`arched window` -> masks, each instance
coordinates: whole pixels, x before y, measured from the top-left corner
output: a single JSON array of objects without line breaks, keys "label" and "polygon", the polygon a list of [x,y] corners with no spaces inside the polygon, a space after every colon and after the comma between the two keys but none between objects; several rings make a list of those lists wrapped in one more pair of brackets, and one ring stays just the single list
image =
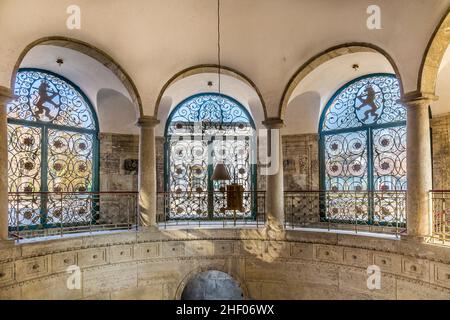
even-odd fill
[{"label": "arched window", "polygon": [[373,74],[356,79],[345,85],[337,91],[325,107],[320,121],[321,177],[321,189],[338,193],[353,192],[353,196],[349,198],[343,197],[327,203],[325,214],[326,218],[339,221],[346,220],[350,214],[365,222],[376,223],[393,220],[399,210],[388,204],[388,197],[378,194],[393,192],[406,189],[406,108],[398,102],[400,98],[400,87],[399,82],[393,74]]},{"label": "arched window", "polygon": [[[232,98],[219,93],[203,93],[188,98],[180,103],[171,113],[166,124],[165,159],[165,191],[169,193],[169,204],[165,215],[170,219],[208,219],[233,217],[234,212],[224,207],[222,201],[225,190],[225,184],[236,183],[243,187],[245,192],[243,208],[235,213],[242,218],[253,218],[254,206],[254,198],[249,192],[255,189],[256,184],[254,136],[255,127],[249,112],[238,102]],[[212,181],[213,170],[218,163],[223,163],[226,167],[231,179],[225,183],[217,181]]]},{"label": "arched window", "polygon": [[[54,194],[64,192],[81,192],[98,191],[98,121],[94,110],[88,99],[77,86],[60,76],[48,71],[36,69],[20,69],[16,78],[14,93],[17,98],[7,105],[8,125],[8,153],[9,169],[8,176],[9,192],[29,194],[34,196],[25,196],[15,202],[20,204],[19,208],[9,206],[9,226],[18,227],[29,227],[35,225],[47,227],[60,222],[63,214],[65,223],[87,223],[91,217],[89,209],[84,206],[79,206],[75,203],[81,199]],[[68,212],[61,212],[61,208],[66,208]],[[37,191],[42,193],[36,196]]]}]

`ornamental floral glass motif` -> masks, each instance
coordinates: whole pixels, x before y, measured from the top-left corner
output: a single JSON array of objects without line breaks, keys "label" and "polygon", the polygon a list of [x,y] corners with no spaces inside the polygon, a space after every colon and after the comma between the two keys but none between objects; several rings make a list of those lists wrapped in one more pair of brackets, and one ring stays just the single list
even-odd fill
[{"label": "ornamental floral glass motif", "polygon": [[[22,228],[49,227],[56,223],[73,224],[89,223],[91,218],[92,201],[79,196],[76,201],[60,192],[81,192],[96,191],[97,161],[98,148],[97,133],[98,128],[96,116],[88,100],[78,88],[67,80],[48,71],[33,69],[20,69],[17,75],[14,90],[17,99],[7,105],[8,121],[8,151],[9,171],[8,176],[9,192],[19,193],[20,201],[14,201],[15,205],[9,208],[9,227]],[[66,208],[64,213],[55,207]],[[35,192],[51,192],[40,194]]]},{"label": "ornamental floral glass motif", "polygon": [[[233,217],[234,212],[226,209],[224,205],[224,197],[225,185],[231,183],[237,183],[245,188],[244,200],[243,211],[236,212],[237,217],[248,218],[252,216],[254,196],[249,191],[254,190],[256,176],[255,171],[256,167],[253,163],[255,158],[253,145],[254,141],[254,126],[252,118],[245,108],[233,99],[224,95],[215,93],[204,93],[189,98],[180,103],[172,112],[166,126],[165,159],[165,188],[169,195],[169,205],[165,213],[169,219],[208,219]],[[216,163],[225,163],[232,180],[225,182],[212,181],[211,177]]]},{"label": "ornamental floral glass motif", "polygon": [[321,177],[322,189],[331,191],[326,202],[325,219],[344,221],[350,218],[369,223],[388,223],[396,219],[404,222],[404,204],[390,198],[389,193],[406,190],[406,108],[397,102],[400,98],[400,83],[392,74],[375,74],[356,79],[341,88],[328,103],[322,116],[320,133],[321,137]]}]

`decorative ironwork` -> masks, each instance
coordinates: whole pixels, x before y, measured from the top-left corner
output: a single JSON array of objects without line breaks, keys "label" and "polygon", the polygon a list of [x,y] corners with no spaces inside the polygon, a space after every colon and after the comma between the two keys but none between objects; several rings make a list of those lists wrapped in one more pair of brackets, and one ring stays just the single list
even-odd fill
[{"label": "decorative ironwork", "polygon": [[[406,218],[406,191],[372,191],[368,192],[346,191],[292,191],[290,192],[285,192],[285,219],[286,225],[293,227],[302,227],[335,229],[352,229],[364,231],[383,232],[392,232],[398,234],[405,230]],[[373,218],[369,221],[369,199],[373,199],[374,203]],[[327,219],[320,219],[318,214],[321,208],[327,208]]]},{"label": "decorative ironwork", "polygon": [[349,219],[348,214],[348,206],[356,202],[355,211],[351,213],[352,218],[359,212],[358,220],[373,223],[387,222],[399,218],[392,215],[397,215],[396,210],[392,209],[391,203],[384,198],[377,197],[372,191],[395,191],[406,190],[406,108],[397,102],[400,97],[400,89],[398,80],[392,75],[384,74],[377,74],[359,78],[342,87],[330,101],[324,111],[321,122],[321,156],[322,188],[327,191],[338,192],[354,191],[362,195],[348,201],[342,197],[327,203],[323,215],[328,219],[345,221]]},{"label": "decorative ironwork", "polygon": [[323,117],[322,131],[328,131],[361,127],[365,125],[378,124],[406,121],[406,108],[397,102],[401,98],[399,81],[393,75],[383,74],[362,77],[351,82],[340,89],[328,104]]},{"label": "decorative ironwork", "polygon": [[[188,98],[177,106],[170,116],[166,126],[166,189],[171,195],[168,207],[168,216],[172,219],[205,219],[210,218],[233,217],[233,212],[222,205],[222,201],[225,196],[226,183],[211,180],[213,169],[217,163],[224,163],[232,179],[227,183],[238,183],[243,186],[245,191],[249,191],[253,189],[255,177],[254,172],[255,168],[252,161],[252,144],[254,137],[254,125],[251,117],[244,107],[231,98],[220,94],[213,94],[205,93]],[[239,217],[252,217],[253,199],[250,195],[244,198],[243,212],[236,212]]]},{"label": "decorative ironwork", "polygon": [[90,209],[86,203],[93,205],[81,197],[74,199],[66,197],[56,199],[45,192],[88,192],[96,190],[97,162],[97,121],[90,103],[77,87],[61,77],[49,72],[41,70],[23,69],[18,72],[15,88],[17,99],[7,105],[8,117],[8,145],[9,167],[8,183],[10,192],[43,192],[39,197],[23,197],[23,203],[16,203],[14,207],[10,206],[10,226],[35,228],[52,226],[64,216],[64,223],[75,224],[91,223]]},{"label": "decorative ironwork", "polygon": [[[81,232],[91,232],[103,230],[130,230],[137,227],[138,197],[138,192],[9,192],[9,233],[11,238],[19,239],[43,236],[60,235]],[[48,211],[40,210],[39,205],[42,199],[46,199]]]},{"label": "decorative ironwork", "polygon": [[92,110],[86,98],[77,87],[61,77],[48,71],[32,69],[23,69],[18,72],[14,88],[14,94],[19,97],[7,105],[8,118],[27,120],[25,121],[41,121],[59,125],[96,130],[95,118]]}]

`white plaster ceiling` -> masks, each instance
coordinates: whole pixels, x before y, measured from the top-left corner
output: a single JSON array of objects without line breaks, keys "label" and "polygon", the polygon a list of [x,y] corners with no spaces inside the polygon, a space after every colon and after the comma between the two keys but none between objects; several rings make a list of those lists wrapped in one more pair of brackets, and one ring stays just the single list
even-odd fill
[{"label": "white plaster ceiling", "polygon": [[[367,9],[374,1],[368,0],[223,0],[221,14],[222,63],[241,72],[250,78],[258,87],[268,108],[269,116],[277,116],[280,99],[287,83],[296,70],[309,59],[328,48],[345,43],[356,42],[370,43],[380,47],[390,54],[399,68],[407,92],[416,90],[419,71],[425,50],[434,30],[450,5],[450,0],[377,0],[376,4],[381,8],[382,30],[369,30],[366,23],[368,18]],[[217,63],[216,0],[78,0],[74,3],[70,0],[0,0],[0,7],[0,85],[8,87],[15,63],[24,48],[37,39],[52,36],[64,36],[84,41],[104,51],[120,64],[133,80],[140,94],[145,114],[152,115],[157,99],[164,83],[179,71],[194,65]],[[66,28],[67,6],[77,4],[81,10],[81,30]]]},{"label": "white plaster ceiling", "polygon": [[[320,116],[323,109],[335,92],[341,87],[350,81],[361,76],[376,73],[395,73],[388,60],[382,54],[367,52],[361,52],[340,56],[328,61],[321,65],[305,77],[298,85],[293,92],[289,101],[285,118],[286,126],[281,133],[286,134],[292,134],[317,133]],[[357,63],[359,67],[356,71],[353,67]]]},{"label": "white plaster ceiling", "polygon": [[[125,96],[131,101],[131,99],[126,89],[120,80],[106,67],[94,59],[86,55],[74,50],[62,47],[50,45],[38,45],[29,51],[23,60],[20,66],[22,68],[38,68],[54,72],[67,78],[79,87],[87,96],[97,110],[97,95],[100,90],[104,88],[115,90]],[[62,58],[64,63],[59,66],[56,62],[57,58]]]},{"label": "white plaster ceiling", "polygon": [[433,116],[437,116],[450,113],[450,47],[448,47],[440,65],[436,86],[436,94],[439,98],[439,100],[433,103],[431,107]]},{"label": "white plaster ceiling", "polygon": [[[22,68],[38,68],[54,72],[66,78],[78,86],[86,95],[95,109],[98,115],[100,130],[102,132],[132,134],[138,133],[138,129],[135,125],[137,118],[136,116],[137,112],[132,102],[128,92],[120,80],[106,67],[94,59],[86,55],[74,50],[62,47],[49,45],[40,45],[31,49],[24,58],[20,66]],[[62,65],[57,65],[56,60],[61,57],[64,62]]]}]

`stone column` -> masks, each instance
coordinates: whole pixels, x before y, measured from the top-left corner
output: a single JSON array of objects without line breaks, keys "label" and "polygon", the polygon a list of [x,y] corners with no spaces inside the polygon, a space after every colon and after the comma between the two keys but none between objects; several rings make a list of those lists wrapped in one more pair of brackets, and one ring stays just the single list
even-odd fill
[{"label": "stone column", "polygon": [[266,197],[266,216],[268,226],[281,230],[284,228],[285,215],[284,208],[284,188],[283,165],[282,142],[280,129],[284,126],[283,120],[276,118],[269,118],[262,123],[268,130],[268,149],[267,153],[270,161],[270,166],[266,171],[267,176]]},{"label": "stone column", "polygon": [[145,116],[139,119],[137,124],[140,128],[139,153],[139,170],[138,174],[139,202],[139,212],[140,226],[145,227],[155,227],[157,210],[156,206],[157,198],[156,169],[155,127],[160,123],[155,117]]},{"label": "stone column", "polygon": [[7,134],[7,123],[6,104],[12,97],[10,89],[0,86],[0,240],[8,240],[8,157]]},{"label": "stone column", "polygon": [[429,192],[432,188],[432,162],[429,115],[429,107],[431,102],[438,99],[434,95],[426,94],[419,92],[412,92],[405,95],[402,101],[407,109],[407,230],[408,238],[423,239],[431,235],[431,212],[429,204]]}]

